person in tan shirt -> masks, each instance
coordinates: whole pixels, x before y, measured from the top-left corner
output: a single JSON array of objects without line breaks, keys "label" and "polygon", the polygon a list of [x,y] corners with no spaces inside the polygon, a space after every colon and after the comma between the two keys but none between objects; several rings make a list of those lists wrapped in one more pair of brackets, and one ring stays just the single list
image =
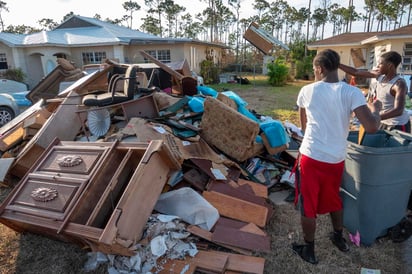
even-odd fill
[{"label": "person in tan shirt", "polygon": [[381,123],[380,129],[392,130],[397,129],[409,133],[411,132],[411,126],[409,114],[405,109],[405,102],[406,104],[408,90],[406,82],[397,72],[397,68],[402,60],[401,55],[395,51],[389,51],[381,55],[376,69],[371,71],[359,70],[348,65],[340,64],[339,68],[348,74],[368,78],[376,78],[377,80],[376,87],[374,91],[373,97],[381,101],[383,105],[380,113]]}]

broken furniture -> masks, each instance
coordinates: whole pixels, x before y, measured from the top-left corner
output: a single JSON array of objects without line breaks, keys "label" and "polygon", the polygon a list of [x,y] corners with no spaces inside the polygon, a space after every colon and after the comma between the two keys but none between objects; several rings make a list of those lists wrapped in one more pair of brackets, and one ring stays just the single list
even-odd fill
[{"label": "broken furniture", "polygon": [[242,162],[263,152],[264,148],[263,144],[256,142],[256,138],[259,134],[260,129],[258,123],[243,115],[236,110],[217,99],[210,97],[206,97],[204,104],[204,111],[201,122],[201,129],[200,136],[205,139],[206,142],[214,146],[237,161]]},{"label": "broken furniture", "polygon": [[139,52],[147,59],[148,59],[170,74],[173,78],[175,83],[174,89],[178,92],[183,95],[193,95],[197,94],[197,79],[191,76],[184,75],[169,67],[168,65],[161,62],[149,54],[143,51]]},{"label": "broken furniture", "polygon": [[274,46],[277,45],[281,47],[286,50],[289,50],[289,47],[259,27],[259,26],[256,22],[252,22],[244,34],[243,37],[263,53],[266,55],[270,55],[271,52]]},{"label": "broken furniture", "polygon": [[[136,79],[137,77],[137,67],[134,65],[130,65],[127,69],[124,76],[117,74],[112,75],[110,79],[108,88],[107,92],[90,94],[83,96],[82,103],[87,106],[105,106],[122,102],[133,99],[136,91],[137,83]],[[123,80],[123,88],[118,88],[118,82]]]},{"label": "broken furniture", "polygon": [[45,100],[55,98],[62,90],[62,85],[65,83],[72,83],[86,75],[78,68],[77,68],[67,60],[62,58],[58,58],[57,61],[58,65],[45,77],[34,87],[31,90],[26,96],[32,103],[35,103],[41,99]]},{"label": "broken furniture", "polygon": [[192,258],[188,257],[183,260],[168,260],[162,267],[165,271],[159,273],[184,273],[188,274],[201,273],[234,273],[264,274],[265,259],[263,258],[243,255],[218,251],[207,251],[201,250]]},{"label": "broken furniture", "polygon": [[171,172],[180,169],[180,165],[172,156],[167,146],[160,140],[156,140],[149,143],[131,143],[103,142],[99,143],[87,142],[66,142],[55,140],[26,175],[13,190],[0,207],[0,222],[17,231],[25,231],[44,234],[54,238],[85,244],[91,247],[93,251],[131,256],[134,252],[130,249],[141,239],[144,227],[163,188],[168,179]]},{"label": "broken furniture", "polygon": [[[77,109],[81,102],[81,97],[77,92],[81,93],[85,88],[87,93],[88,84],[94,87],[99,86],[101,82],[106,81],[106,77],[107,69],[98,73],[91,74],[79,79],[69,92],[65,94],[66,98],[62,98],[56,109],[54,109],[51,115],[43,125],[17,155],[16,160],[11,168],[11,174],[21,179],[37,160],[38,158],[54,139],[57,138],[63,141],[73,141],[81,128],[82,123],[76,114]],[[32,110],[32,108],[40,108],[37,104],[31,107],[26,111]],[[47,107],[52,104],[51,103],[46,105]]]},{"label": "broken furniture", "polygon": [[100,107],[90,107],[79,106],[79,108],[76,112],[82,124],[82,130],[87,139],[91,135],[98,137],[104,136],[108,132],[111,125],[111,118],[115,113],[119,114],[117,117],[122,120],[129,122],[132,118],[139,117],[149,119],[159,117],[159,110],[155,99],[153,93],[152,94],[140,96],[134,99],[119,103]]}]

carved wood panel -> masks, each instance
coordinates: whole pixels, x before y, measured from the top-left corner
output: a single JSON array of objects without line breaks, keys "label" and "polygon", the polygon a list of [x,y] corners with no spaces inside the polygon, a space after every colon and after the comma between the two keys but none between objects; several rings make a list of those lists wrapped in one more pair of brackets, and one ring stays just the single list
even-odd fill
[{"label": "carved wood panel", "polygon": [[55,176],[56,177],[36,176],[34,173],[26,177],[19,190],[12,199],[6,208],[11,210],[33,215],[45,217],[58,220],[63,220],[75,199],[80,194],[79,191],[86,182],[86,179],[67,178]]}]

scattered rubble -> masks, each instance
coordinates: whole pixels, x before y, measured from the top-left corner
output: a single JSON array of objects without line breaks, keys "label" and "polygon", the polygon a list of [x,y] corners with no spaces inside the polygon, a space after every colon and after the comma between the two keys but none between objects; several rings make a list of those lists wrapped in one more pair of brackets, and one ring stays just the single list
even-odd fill
[{"label": "scattered rubble", "polygon": [[[118,64],[110,60],[99,70],[87,75],[63,61],[28,94],[34,105],[0,129],[1,173],[2,183],[14,188],[0,207],[0,222],[18,231],[27,231],[87,246],[92,250],[85,269],[92,269],[102,262],[109,266],[109,273],[161,273],[165,270],[175,273],[193,273],[197,268],[208,272],[263,273],[264,259],[257,255],[262,252],[270,252],[270,237],[265,234],[265,227],[274,210],[268,196],[268,189],[279,183],[287,187],[293,187],[287,177],[295,159],[294,155],[286,151],[292,140],[299,142],[299,133],[268,117],[258,117],[247,110],[246,103],[233,92],[194,93],[189,76],[176,72],[160,63],[156,69],[163,69],[171,75],[173,85],[170,94],[151,85],[150,73],[139,69],[139,65]],[[72,83],[62,91],[57,83],[74,79]],[[112,97],[127,90],[129,98],[119,100]],[[15,186],[10,183],[12,176],[20,181]],[[110,81],[114,74],[120,84]]]}]

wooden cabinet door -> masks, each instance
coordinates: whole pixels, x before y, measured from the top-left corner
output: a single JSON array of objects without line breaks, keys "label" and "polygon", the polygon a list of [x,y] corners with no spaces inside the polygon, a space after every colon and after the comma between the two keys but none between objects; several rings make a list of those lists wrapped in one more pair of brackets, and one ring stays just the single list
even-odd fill
[{"label": "wooden cabinet door", "polygon": [[17,190],[5,209],[41,217],[49,218],[53,220],[66,220],[71,209],[79,200],[83,194],[84,190],[101,168],[107,155],[112,147],[108,145],[80,145],[76,146],[71,144],[65,145],[60,144],[52,147],[42,155],[42,159],[38,162],[32,172],[27,175],[19,185]]},{"label": "wooden cabinet door", "polygon": [[66,216],[72,205],[80,194],[81,190],[88,181],[84,179],[72,178],[57,176],[52,177],[36,174],[29,174],[22,183],[19,190],[11,200],[6,209],[36,216],[49,218],[55,220],[63,220]]}]

